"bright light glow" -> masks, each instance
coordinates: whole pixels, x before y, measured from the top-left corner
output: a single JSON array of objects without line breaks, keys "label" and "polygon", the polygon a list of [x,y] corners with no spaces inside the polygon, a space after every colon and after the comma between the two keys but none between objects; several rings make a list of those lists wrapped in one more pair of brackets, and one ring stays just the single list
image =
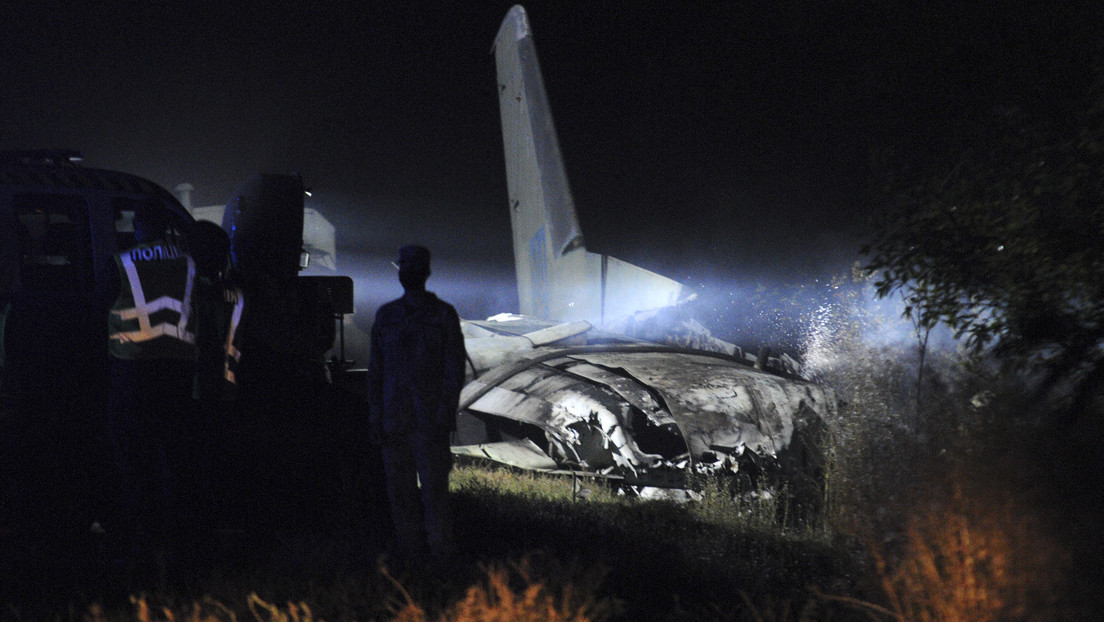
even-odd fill
[{"label": "bright light glow", "polygon": [[492,316],[487,319],[487,321],[494,322],[507,322],[522,320],[521,316],[506,312],[504,312]]}]

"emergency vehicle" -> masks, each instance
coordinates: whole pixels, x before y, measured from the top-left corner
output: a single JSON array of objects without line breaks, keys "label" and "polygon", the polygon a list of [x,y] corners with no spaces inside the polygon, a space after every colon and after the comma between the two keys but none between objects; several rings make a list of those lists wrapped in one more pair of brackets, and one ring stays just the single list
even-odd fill
[{"label": "emergency vehicle", "polygon": [[[109,390],[108,315],[118,288],[115,255],[135,245],[133,220],[136,210],[158,210],[168,226],[162,238],[188,252],[195,219],[176,197],[153,182],[131,174],[80,166],[81,153],[71,150],[0,151],[0,532],[14,522],[48,527],[50,521],[86,526],[111,511],[103,505],[118,497],[106,418]],[[231,236],[234,271],[244,292],[249,320],[242,337],[254,352],[250,389],[258,428],[273,422],[306,428],[290,435],[332,447],[331,437],[349,433],[348,422],[322,425],[332,417],[335,400],[350,402],[349,415],[357,414],[356,399],[335,385],[353,387],[342,346],[331,362],[324,359],[337,337],[343,337],[343,316],[352,313],[353,281],[347,276],[298,276],[307,261],[302,238],[305,188],[299,175],[260,174],[247,181],[228,202],[221,225]],[[321,463],[314,443],[297,443],[311,449],[311,462]],[[256,429],[241,434],[252,438]]]},{"label": "emergency vehicle", "polygon": [[165,215],[167,239],[184,245],[195,222],[175,197],[151,181],[125,173],[81,167],[81,153],[70,150],[0,151],[0,508],[0,526],[18,523],[51,530],[60,521],[86,527],[102,513],[105,500],[113,498],[110,449],[106,437],[105,414],[108,389],[107,313],[118,285],[113,266],[115,254],[134,244],[133,217],[136,209],[156,209]]},{"label": "emergency vehicle", "polygon": [[5,404],[33,412],[60,414],[97,406],[103,396],[107,361],[107,310],[113,301],[107,299],[117,286],[112,268],[116,253],[134,244],[132,218],[139,205],[162,211],[169,226],[166,239],[183,244],[195,221],[173,195],[154,183],[131,174],[80,167],[80,152],[68,150],[0,151],[0,309],[3,340],[0,344],[0,366]]}]

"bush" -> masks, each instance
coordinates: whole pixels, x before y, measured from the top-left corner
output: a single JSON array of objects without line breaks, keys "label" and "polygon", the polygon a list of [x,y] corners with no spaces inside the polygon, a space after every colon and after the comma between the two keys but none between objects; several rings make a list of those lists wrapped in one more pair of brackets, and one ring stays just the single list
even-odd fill
[{"label": "bush", "polygon": [[830,422],[828,516],[834,532],[848,534],[864,545],[870,559],[868,587],[846,597],[825,596],[898,620],[1055,619],[1069,564],[1069,553],[1052,531],[1053,517],[1042,508],[1055,506],[1049,478],[1038,456],[1042,438],[1051,432],[1042,427],[1044,409],[1027,399],[1026,381],[979,355],[972,356],[948,342],[921,355],[922,341],[884,338],[887,333],[907,335],[912,326],[872,307],[872,288],[860,273],[851,282],[838,282],[836,303],[818,311],[809,334],[808,366],[818,379],[835,388],[842,402],[838,417]]}]

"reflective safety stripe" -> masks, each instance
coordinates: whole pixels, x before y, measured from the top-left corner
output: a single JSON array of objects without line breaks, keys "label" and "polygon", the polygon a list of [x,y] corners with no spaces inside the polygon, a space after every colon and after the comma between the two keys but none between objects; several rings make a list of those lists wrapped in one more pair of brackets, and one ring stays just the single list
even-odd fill
[{"label": "reflective safety stripe", "polygon": [[[235,362],[240,362],[241,353],[234,344],[235,333],[241,319],[244,303],[244,297],[239,289],[232,290],[234,301],[234,308],[232,314],[225,346],[226,356],[224,363],[224,376],[227,381],[236,385],[236,377],[234,372],[229,365],[232,358]],[[232,292],[228,291],[228,295]]]},{"label": "reflective safety stripe", "polygon": [[[184,315],[183,306],[182,302],[178,300],[166,295],[146,304],[144,312],[148,320],[148,316],[163,310],[168,309]],[[137,318],[141,321],[143,310],[136,308],[127,309],[112,311],[123,320],[128,320]]]},{"label": "reflective safety stripe", "polygon": [[[191,257],[187,255],[188,275],[183,300],[178,300],[166,295],[158,298],[151,302],[147,302],[137,270],[130,253],[126,252],[118,255],[127,276],[135,306],[128,309],[113,310],[112,313],[124,320],[138,319],[139,331],[122,331],[112,334],[111,338],[120,342],[143,342],[162,336],[169,336],[194,345],[195,335],[187,330],[191,304],[190,300],[195,278],[195,264]],[[166,309],[177,312],[180,316],[178,323],[163,322],[155,326],[151,326],[150,315]]]},{"label": "reflective safety stripe", "polygon": [[184,298],[182,302],[182,307],[180,320],[178,326],[183,330],[187,328],[191,309],[192,309],[191,298],[193,288],[195,281],[195,264],[192,257],[188,254],[187,258],[188,272]]},{"label": "reflective safety stripe", "polygon": [[146,329],[136,331],[120,332],[111,335],[111,339],[118,341],[121,343],[130,342],[138,342],[147,341],[162,336],[170,336],[190,344],[195,344],[195,335],[177,326],[164,322]]}]

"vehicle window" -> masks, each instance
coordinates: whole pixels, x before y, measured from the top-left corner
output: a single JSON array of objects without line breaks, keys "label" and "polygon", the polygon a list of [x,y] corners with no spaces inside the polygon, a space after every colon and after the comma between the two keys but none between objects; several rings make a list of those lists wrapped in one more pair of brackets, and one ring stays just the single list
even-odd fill
[{"label": "vehicle window", "polygon": [[[136,199],[124,197],[117,197],[112,200],[113,211],[115,219],[116,247],[121,250],[128,249],[135,245],[133,221],[136,210],[143,209],[150,205],[151,199]],[[169,223],[164,239],[170,242],[179,244],[183,237],[178,217],[166,208],[166,219]]]},{"label": "vehicle window", "polygon": [[62,292],[89,292],[92,288],[92,256],[89,232],[88,207],[84,198],[77,195],[24,193],[13,196],[20,260],[20,278],[23,290]]},{"label": "vehicle window", "polygon": [[121,251],[132,247],[135,243],[133,221],[135,211],[133,206],[127,205],[129,202],[124,200],[116,199],[114,212],[115,218],[116,248]]}]

